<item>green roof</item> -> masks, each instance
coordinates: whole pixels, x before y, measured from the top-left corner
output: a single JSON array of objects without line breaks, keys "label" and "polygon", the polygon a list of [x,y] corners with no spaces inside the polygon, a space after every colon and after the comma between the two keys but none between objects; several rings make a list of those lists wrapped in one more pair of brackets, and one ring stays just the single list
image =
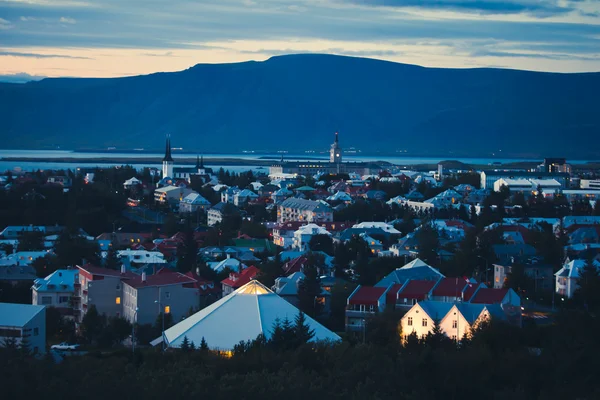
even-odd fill
[{"label": "green roof", "polygon": [[315,191],[316,189],[309,186],[304,186],[294,189],[296,191]]}]

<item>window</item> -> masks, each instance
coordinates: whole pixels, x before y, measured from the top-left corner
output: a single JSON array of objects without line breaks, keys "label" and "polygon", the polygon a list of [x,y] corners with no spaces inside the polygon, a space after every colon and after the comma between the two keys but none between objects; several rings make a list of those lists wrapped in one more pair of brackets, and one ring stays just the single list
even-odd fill
[{"label": "window", "polygon": [[455,341],[457,340],[457,336],[456,335],[452,335],[452,340]]},{"label": "window", "polygon": [[121,304],[121,299],[120,297],[116,297],[116,303],[117,305]]},{"label": "window", "polygon": [[165,306],[164,308],[164,312],[165,314],[169,314],[170,312],[170,306]]},{"label": "window", "polygon": [[60,296],[59,299],[59,303],[67,303],[69,301],[69,297],[67,296]]},{"label": "window", "polygon": [[170,292],[165,292],[165,297],[166,299],[170,299]]},{"label": "window", "polygon": [[422,325],[423,327],[427,327],[428,326],[427,321],[427,320],[428,319],[424,318],[422,320]]},{"label": "window", "polygon": [[413,325],[413,321],[412,317],[408,317],[407,320],[407,324],[408,326],[412,326]]},{"label": "window", "polygon": [[369,311],[372,312],[374,312],[374,306],[372,305],[369,306]]},{"label": "window", "polygon": [[120,290],[121,289],[120,285],[117,285],[116,288],[116,290]]},{"label": "window", "polygon": [[33,336],[38,336],[39,334],[39,327],[38,329],[37,327],[33,329]]},{"label": "window", "polygon": [[457,320],[453,320],[452,327],[452,328],[456,329],[457,327]]},{"label": "window", "polygon": [[52,297],[46,296],[42,296],[41,301],[42,299],[42,305],[48,305],[52,304]]}]

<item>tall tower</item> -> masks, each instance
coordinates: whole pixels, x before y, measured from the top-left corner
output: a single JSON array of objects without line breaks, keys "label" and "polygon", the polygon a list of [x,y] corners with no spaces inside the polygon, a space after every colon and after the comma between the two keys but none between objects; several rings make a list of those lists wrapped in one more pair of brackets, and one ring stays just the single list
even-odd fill
[{"label": "tall tower", "polygon": [[330,154],[330,163],[334,163],[338,164],[342,162],[342,150],[340,146],[339,145],[338,136],[338,132],[336,132],[335,135],[335,140],[333,144],[331,145]]},{"label": "tall tower", "polygon": [[171,155],[171,151],[170,134],[167,134],[166,140],[166,144],[165,155],[162,162],[162,178],[168,177],[173,178],[173,166],[174,162]]}]

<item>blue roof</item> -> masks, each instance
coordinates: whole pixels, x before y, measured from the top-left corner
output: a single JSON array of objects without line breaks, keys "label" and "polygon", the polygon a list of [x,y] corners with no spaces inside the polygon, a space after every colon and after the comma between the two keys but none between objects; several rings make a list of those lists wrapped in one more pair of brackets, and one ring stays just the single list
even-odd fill
[{"label": "blue roof", "polygon": [[435,301],[422,301],[418,303],[418,304],[431,319],[441,321],[454,305],[454,303]]},{"label": "blue roof", "polygon": [[6,303],[0,303],[0,326],[13,327],[22,327],[25,325],[39,313],[45,310],[45,306],[24,304]]},{"label": "blue roof", "polygon": [[36,290],[39,292],[73,292],[74,290],[75,277],[78,276],[78,269],[62,269],[56,271],[44,278],[39,278],[34,281]]}]

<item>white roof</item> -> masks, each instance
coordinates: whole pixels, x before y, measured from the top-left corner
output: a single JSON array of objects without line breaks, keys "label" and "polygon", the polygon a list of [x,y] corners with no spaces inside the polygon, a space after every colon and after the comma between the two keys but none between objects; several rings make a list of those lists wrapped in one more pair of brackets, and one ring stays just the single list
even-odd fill
[{"label": "white roof", "polygon": [[241,263],[241,262],[234,258],[227,258],[219,262],[211,262],[207,263],[210,268],[217,272],[219,272],[226,268],[229,268],[237,272],[240,270],[245,268],[245,265]]},{"label": "white roof", "polygon": [[199,204],[210,205],[209,201],[199,194],[195,192],[192,192],[186,196],[181,200],[183,203],[192,204]]},{"label": "white roof", "polygon": [[298,234],[301,235],[331,235],[331,233],[326,230],[326,229],[315,224],[311,223],[300,227],[299,229],[294,232],[294,235]]},{"label": "white roof", "polygon": [[74,284],[78,276],[79,270],[77,269],[68,270],[64,269],[56,270],[56,271],[44,278],[39,278],[34,281],[34,287],[37,292],[74,292]]},{"label": "white roof", "polygon": [[124,182],[124,185],[133,185],[140,184],[141,182],[140,180],[135,177],[132,177]]},{"label": "white roof", "polygon": [[550,187],[560,187],[561,185],[559,182],[554,179],[531,179],[530,181],[533,186]]},{"label": "white roof", "polygon": [[356,224],[352,227],[355,228],[379,228],[390,234],[400,234],[401,232],[397,230],[391,225],[384,222],[361,222],[363,223]]},{"label": "white roof", "polygon": [[328,197],[327,198],[328,201],[350,201],[352,200],[351,196],[347,193],[345,192],[337,191],[336,193]]},{"label": "white roof", "polygon": [[38,258],[44,257],[49,254],[51,254],[50,251],[26,251],[24,252],[19,252],[7,255],[6,257],[0,259],[0,266],[13,265],[28,265],[32,263],[32,261]]},{"label": "white roof", "polygon": [[[554,274],[557,276],[565,276],[571,278],[579,278],[580,272],[585,266],[586,260],[577,259],[569,262],[562,267],[559,271]],[[599,271],[600,269],[600,264],[598,261],[594,261],[593,263]]]},{"label": "white roof", "polygon": [[[130,261],[147,264],[166,263],[164,256],[161,252],[156,251],[138,250],[122,250],[117,252],[118,257],[126,257],[130,259]],[[135,259],[136,256],[140,258]]]},{"label": "white roof", "polygon": [[10,303],[0,303],[0,326],[11,327],[22,327],[25,325],[39,313],[45,311],[45,306],[37,305],[20,304]]},{"label": "white roof", "polygon": [[[292,322],[300,311],[288,302],[257,281],[253,280],[230,294],[177,324],[165,331],[164,336],[169,347],[180,347],[185,337],[197,345],[204,339],[211,349],[226,350],[231,350],[241,341],[254,340],[259,334],[263,334],[268,340],[271,336],[273,327],[278,318],[281,322],[286,318]],[[329,330],[310,317],[306,315],[306,324],[316,333],[311,341],[320,341],[324,340],[337,341],[342,340],[339,336]]]},{"label": "white roof", "polygon": [[531,186],[531,182],[529,180],[525,179],[517,179],[501,178],[496,181],[496,183],[500,181],[505,185],[510,186]]},{"label": "white roof", "polygon": [[163,187],[162,187],[155,190],[155,192],[161,193],[165,193],[176,190],[182,190],[185,188],[181,188],[177,186],[171,185]]},{"label": "white roof", "polygon": [[427,267],[431,268],[431,266],[430,266],[420,259],[418,258],[416,258],[416,259],[407,264],[400,268],[401,269],[407,269],[421,267]]}]

